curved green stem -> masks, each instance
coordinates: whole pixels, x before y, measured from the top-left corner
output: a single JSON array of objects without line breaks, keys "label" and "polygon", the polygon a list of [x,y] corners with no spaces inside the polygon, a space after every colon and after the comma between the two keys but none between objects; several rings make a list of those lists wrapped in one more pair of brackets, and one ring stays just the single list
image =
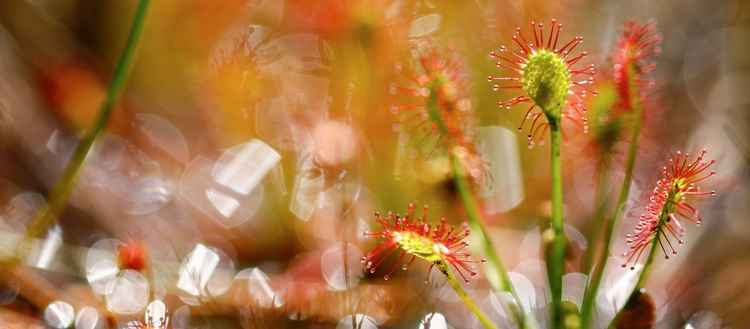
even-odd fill
[{"label": "curved green stem", "polygon": [[656,235],[654,239],[651,244],[650,251],[643,268],[639,276],[638,280],[634,289],[630,296],[632,297],[634,293],[645,287],[646,282],[651,271],[652,266],[655,256],[661,233],[661,231],[657,231]]},{"label": "curved green stem", "polygon": [[602,242],[602,234],[604,230],[599,229],[604,223],[606,210],[608,205],[607,193],[609,190],[608,178],[609,174],[609,165],[611,158],[608,153],[605,153],[600,165],[598,175],[594,201],[595,208],[594,213],[592,218],[593,224],[589,230],[587,240],[590,243],[584,254],[582,270],[583,273],[589,273],[595,256],[599,246]]},{"label": "curved green stem", "polygon": [[[652,267],[657,251],[656,249],[660,242],[662,230],[657,230],[652,240],[648,256],[639,275],[638,281],[626,300],[625,306],[619,310],[607,328],[616,328],[619,317],[629,302],[634,299],[639,292],[644,288],[652,268]],[[663,227],[666,223],[669,214],[672,210],[670,205],[666,205],[662,210],[659,219],[658,227]]]},{"label": "curved green stem", "polygon": [[[503,303],[505,307],[512,316],[519,328],[528,329],[536,327],[533,321],[522,308],[521,301],[513,287],[506,269],[501,259],[497,254],[484,226],[478,204],[473,195],[460,161],[448,146],[447,149],[451,166],[453,178],[466,212],[473,239],[478,242],[478,251],[487,258],[484,268],[488,280],[495,291],[510,293],[515,303]],[[427,114],[442,134],[448,134],[448,128],[441,115],[435,90],[440,87],[440,82],[436,81],[430,87],[431,91],[426,104]]]},{"label": "curved green stem", "polygon": [[458,296],[467,307],[478,319],[483,326],[487,329],[498,329],[490,320],[481,310],[476,303],[467,293],[463,288],[460,283],[455,277],[451,271],[446,266],[442,266],[441,270],[446,276],[447,281],[451,288],[456,292]]},{"label": "curved green stem", "polygon": [[551,228],[554,235],[551,251],[548,255],[547,267],[549,284],[551,293],[552,303],[551,313],[553,328],[561,328],[563,315],[562,302],[562,278],[564,273],[565,259],[565,238],[563,230],[563,195],[561,161],[561,126],[554,121],[550,121],[550,142],[551,158],[552,198]]},{"label": "curved green stem", "polygon": [[[623,181],[620,190],[614,213],[604,226],[605,236],[603,243],[603,250],[594,266],[591,276],[590,282],[585,291],[582,306],[582,328],[587,329],[590,325],[591,319],[593,315],[593,307],[602,278],[603,274],[610,251],[610,247],[614,229],[624,211],[625,205],[628,199],[638,150],[642,123],[642,106],[639,98],[632,95],[638,95],[639,91],[638,84],[632,77],[635,76],[635,72],[631,72],[629,82],[631,93],[629,96],[631,100],[633,115],[633,125],[631,138],[627,156]],[[630,70],[634,70],[631,66]]]},{"label": "curved green stem", "polygon": [[18,258],[23,259],[27,254],[30,239],[43,234],[51,226],[55,223],[58,215],[64,208],[74,188],[82,168],[95,142],[105,129],[115,105],[123,89],[133,62],[136,48],[142,32],[149,3],[149,0],[140,0],[133,19],[130,32],[124,48],[116,64],[114,74],[108,88],[105,100],[101,105],[96,119],[91,129],[83,138],[77,146],[72,158],[65,168],[61,177],[52,188],[49,194],[49,202],[39,210],[26,230],[24,242],[20,244],[17,252]]},{"label": "curved green stem", "polygon": [[500,291],[510,293],[514,300],[513,304],[509,303],[505,303],[507,308],[520,328],[534,328],[533,320],[526,316],[526,312],[522,308],[520,299],[513,286],[503,262],[497,254],[484,226],[478,204],[474,198],[464,174],[460,163],[456,156],[452,154],[450,156],[453,178],[467,214],[469,225],[472,231],[472,235],[479,243],[479,252],[486,256],[485,271],[488,280],[495,291]]}]

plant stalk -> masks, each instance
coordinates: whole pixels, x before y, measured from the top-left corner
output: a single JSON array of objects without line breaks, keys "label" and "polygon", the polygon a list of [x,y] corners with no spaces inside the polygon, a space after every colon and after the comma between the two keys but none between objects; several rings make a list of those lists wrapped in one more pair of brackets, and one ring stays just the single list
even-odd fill
[{"label": "plant stalk", "polygon": [[597,256],[596,252],[599,246],[602,242],[603,234],[604,230],[598,229],[604,225],[606,210],[608,206],[609,176],[611,158],[610,153],[606,152],[599,168],[594,202],[595,208],[592,218],[594,222],[589,231],[589,235],[587,239],[589,245],[584,254],[582,270],[583,273],[589,273],[593,264],[593,260]]},{"label": "plant stalk", "polygon": [[31,239],[39,236],[46,232],[56,221],[59,214],[65,207],[70,196],[73,191],[86,159],[98,137],[104,132],[112,112],[124,88],[135,57],[135,52],[141,36],[150,0],[140,0],[136,9],[126,44],[116,64],[114,73],[107,90],[105,100],[101,105],[93,125],[77,146],[72,158],[65,168],[61,177],[50,190],[49,197],[49,202],[38,211],[26,231],[24,241],[20,244],[16,254],[19,259],[24,259],[29,252]]},{"label": "plant stalk", "polygon": [[503,262],[497,254],[484,226],[477,202],[474,198],[459,161],[456,156],[451,153],[450,157],[451,161],[453,178],[468,217],[468,222],[475,240],[479,242],[478,246],[480,253],[486,257],[486,262],[484,268],[488,280],[492,286],[493,290],[510,293],[514,300],[514,304],[505,303],[507,308],[520,328],[533,328],[533,321],[525,315],[527,314],[522,308],[522,303],[513,286]]},{"label": "plant stalk", "polygon": [[[512,316],[519,328],[526,329],[535,328],[534,322],[523,309],[521,301],[514,288],[502,260],[496,252],[484,225],[478,203],[474,197],[460,161],[448,145],[447,149],[451,166],[453,179],[465,209],[473,239],[479,242],[477,245],[480,253],[486,257],[484,268],[487,278],[494,291],[510,293],[513,298],[514,303],[503,303],[505,308]],[[441,115],[435,90],[440,89],[440,82],[435,82],[430,87],[431,92],[426,104],[428,115],[439,131],[443,134],[448,134],[448,129],[446,123]]]},{"label": "plant stalk", "polygon": [[[639,275],[638,281],[626,300],[625,306],[619,310],[607,328],[616,328],[616,325],[621,314],[629,302],[644,288],[652,268],[653,263],[657,252],[657,246],[659,245],[662,233],[662,230],[657,230],[652,240],[648,256]],[[669,214],[672,210],[670,205],[668,204],[663,208],[659,218],[658,226],[662,227],[666,224]]]},{"label": "plant stalk", "polygon": [[553,328],[562,328],[563,309],[562,308],[562,278],[565,270],[565,245],[566,243],[563,228],[563,194],[561,160],[561,126],[556,122],[550,120],[550,127],[551,172],[552,180],[552,199],[551,228],[554,235],[552,243],[552,248],[548,256],[547,266],[549,286],[551,291],[552,305],[551,313]]},{"label": "plant stalk", "polygon": [[[604,223],[605,236],[603,242],[603,250],[593,268],[589,282],[584,294],[584,299],[582,303],[582,329],[588,329],[593,315],[593,307],[606,265],[609,255],[614,229],[619,221],[624,211],[625,205],[628,199],[640,140],[640,132],[642,124],[642,105],[639,97],[632,97],[639,94],[638,83],[632,79],[635,72],[631,72],[629,82],[631,93],[629,96],[631,100],[633,115],[633,125],[631,138],[627,156],[623,181],[620,190],[614,213],[609,220]],[[630,70],[634,70],[631,66]]]},{"label": "plant stalk", "polygon": [[440,269],[446,276],[447,281],[450,286],[456,292],[458,296],[467,307],[478,319],[483,326],[487,329],[498,329],[490,320],[481,310],[476,303],[468,294],[463,288],[460,283],[453,274],[448,267],[443,265]]}]

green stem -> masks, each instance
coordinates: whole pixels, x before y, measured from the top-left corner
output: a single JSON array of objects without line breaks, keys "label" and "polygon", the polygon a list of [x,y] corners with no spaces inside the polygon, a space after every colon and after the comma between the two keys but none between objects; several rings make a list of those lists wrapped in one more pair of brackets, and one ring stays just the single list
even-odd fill
[{"label": "green stem", "polygon": [[592,220],[592,224],[589,230],[587,241],[589,241],[589,245],[584,254],[583,260],[582,273],[590,273],[593,260],[596,255],[595,251],[599,249],[599,245],[603,242],[601,241],[603,230],[598,229],[604,224],[606,210],[608,205],[607,193],[609,190],[608,178],[609,174],[609,165],[611,158],[608,153],[604,153],[599,170],[597,181],[597,185],[595,193],[595,208]]},{"label": "green stem", "polygon": [[632,297],[634,293],[645,287],[646,282],[650,273],[655,256],[661,233],[661,231],[659,230],[651,244],[650,251],[643,268],[639,276],[639,278],[633,291],[630,296]]},{"label": "green stem", "polygon": [[[644,287],[650,274],[657,250],[656,249],[660,242],[662,231],[661,229],[655,231],[656,232],[651,244],[648,256],[639,275],[638,281],[626,300],[625,306],[619,310],[607,328],[616,328],[618,319],[625,308],[636,296]],[[669,213],[672,211],[670,205],[665,205],[660,215],[659,220],[658,227],[663,227],[666,223]]]},{"label": "green stem", "polygon": [[453,178],[467,214],[468,222],[475,240],[480,242],[478,246],[480,253],[486,256],[485,271],[488,280],[495,291],[500,291],[510,293],[514,300],[515,304],[505,303],[506,307],[512,315],[519,328],[533,328],[532,320],[526,316],[527,313],[522,308],[522,303],[513,286],[503,262],[497,254],[484,226],[478,204],[474,198],[464,174],[460,162],[456,156],[451,153],[450,157],[451,161]]},{"label": "green stem", "polygon": [[459,281],[455,277],[451,271],[446,266],[442,266],[441,270],[446,276],[447,281],[451,288],[456,292],[458,296],[467,307],[479,320],[482,325],[487,329],[498,329],[490,320],[481,310],[476,303],[467,293],[463,288]]},{"label": "green stem", "polygon": [[136,48],[142,32],[148,6],[150,0],[140,0],[134,16],[128,38],[116,65],[113,77],[108,87],[106,98],[100,107],[98,115],[91,129],[83,138],[77,146],[72,158],[65,168],[61,177],[52,188],[49,194],[49,202],[39,210],[26,231],[24,242],[20,244],[17,254],[20,259],[24,259],[29,250],[29,243],[32,238],[42,235],[51,226],[55,223],[58,215],[64,208],[74,188],[85,161],[98,137],[102,134],[106,127],[115,105],[123,89],[133,62]]},{"label": "green stem", "polygon": [[[514,289],[502,260],[497,254],[484,226],[478,204],[473,195],[462,166],[459,160],[448,146],[447,150],[451,164],[453,178],[467,215],[473,238],[478,242],[479,252],[487,258],[484,268],[488,280],[495,291],[511,293],[514,303],[503,303],[505,307],[512,316],[518,327],[523,329],[536,328],[533,321],[522,308],[522,303]],[[442,86],[439,80],[432,83],[430,87],[431,91],[426,104],[427,114],[442,134],[448,134],[448,129],[440,111],[437,99],[437,89]]]},{"label": "green stem", "polygon": [[565,259],[565,238],[563,230],[563,195],[561,161],[561,129],[560,125],[550,120],[550,130],[551,138],[550,142],[551,158],[552,194],[552,211],[551,228],[554,235],[551,252],[547,264],[549,286],[551,291],[552,305],[551,313],[553,328],[562,328],[562,320],[563,316],[562,303],[562,278],[564,273]]},{"label": "green stem", "polygon": [[[593,312],[593,307],[606,265],[609,255],[614,230],[623,212],[628,199],[636,160],[640,137],[640,132],[642,124],[642,106],[638,97],[634,97],[630,96],[632,104],[633,118],[633,125],[631,138],[626,161],[624,177],[620,190],[614,213],[610,220],[606,221],[604,226],[605,236],[603,243],[604,249],[594,267],[591,276],[590,282],[584,294],[584,299],[582,305],[582,328],[585,329],[589,328]],[[637,81],[629,80],[631,95],[637,95],[638,91]],[[631,72],[628,76],[633,77],[635,72]]]}]

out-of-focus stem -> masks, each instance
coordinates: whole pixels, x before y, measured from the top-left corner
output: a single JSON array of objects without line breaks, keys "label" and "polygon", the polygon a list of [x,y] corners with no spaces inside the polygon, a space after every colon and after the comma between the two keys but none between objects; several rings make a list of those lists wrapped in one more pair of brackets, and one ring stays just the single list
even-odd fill
[{"label": "out-of-focus stem", "polygon": [[[533,321],[522,308],[521,301],[513,287],[504,264],[496,252],[484,226],[478,204],[473,195],[460,161],[447,144],[453,179],[467,214],[469,224],[474,239],[479,242],[478,247],[480,253],[486,257],[484,269],[488,279],[494,291],[511,293],[514,303],[502,303],[512,316],[518,327],[523,329],[536,328]],[[440,87],[439,81],[430,87],[431,92],[426,104],[429,117],[443,135],[448,133],[447,126],[440,113],[435,90]]]},{"label": "out-of-focus stem", "polygon": [[72,158],[65,168],[62,176],[51,189],[48,203],[40,209],[26,230],[24,242],[19,245],[17,255],[19,259],[24,259],[29,250],[29,241],[33,238],[41,235],[56,222],[57,217],[64,208],[72,192],[85,161],[98,137],[102,134],[106,127],[114,107],[122,92],[134,59],[136,49],[142,32],[150,0],[140,0],[136,9],[127,41],[115,67],[113,77],[108,87],[106,97],[99,110],[98,115],[92,127],[77,146]]},{"label": "out-of-focus stem", "polygon": [[554,236],[547,263],[548,279],[550,287],[552,302],[551,313],[553,328],[561,328],[563,315],[562,304],[562,281],[565,265],[565,246],[566,242],[563,230],[563,195],[561,161],[561,128],[558,122],[550,121],[550,142],[551,158],[552,198],[551,228]]},{"label": "out-of-focus stem", "polygon": [[[626,301],[626,306],[635,298],[640,291],[644,288],[652,268],[653,263],[657,252],[656,248],[660,242],[662,230],[657,230],[651,242],[651,245],[648,256],[639,275],[638,281]],[[666,224],[669,214],[671,211],[671,205],[666,205],[662,210],[661,214],[660,214],[658,226],[661,227]],[[615,328],[619,318],[625,307],[622,307],[617,313],[607,328]]]},{"label": "out-of-focus stem", "polygon": [[634,72],[631,72],[629,81],[631,93],[629,96],[631,100],[633,115],[633,125],[631,138],[626,161],[624,177],[614,212],[610,220],[606,221],[604,227],[605,233],[603,250],[593,268],[590,280],[584,295],[584,299],[582,305],[582,328],[587,329],[590,325],[591,319],[593,315],[593,307],[602,278],[603,272],[606,267],[606,263],[609,256],[611,242],[614,230],[624,210],[625,204],[628,200],[637,153],[639,144],[642,121],[642,106],[639,97],[634,97],[639,91],[637,82],[633,80]]},{"label": "out-of-focus stem", "polygon": [[480,252],[486,257],[486,262],[484,267],[487,278],[495,291],[500,291],[510,293],[514,299],[514,303],[504,303],[506,307],[512,315],[519,328],[533,328],[533,321],[525,315],[528,314],[522,309],[521,302],[513,286],[503,262],[497,254],[484,226],[477,202],[474,198],[468,183],[465,178],[460,162],[455,155],[451,154],[452,175],[467,214],[468,222],[474,237],[479,243],[478,247]]},{"label": "out-of-focus stem", "polygon": [[590,273],[593,260],[596,255],[596,251],[602,242],[602,234],[605,230],[600,230],[605,219],[605,215],[608,204],[608,196],[609,186],[608,182],[611,157],[609,152],[605,152],[601,161],[598,174],[594,203],[595,207],[594,213],[592,218],[593,226],[592,224],[587,239],[589,246],[586,250],[583,258],[582,273]]},{"label": "out-of-focus stem", "polygon": [[[643,288],[645,285],[651,270],[654,259],[655,258],[656,250],[661,235],[661,231],[657,231],[653,241],[652,240],[650,251],[643,268],[640,274],[636,285],[633,291],[630,296],[632,298],[633,294]],[[663,223],[662,219],[659,220]]]},{"label": "out-of-focus stem", "polygon": [[440,269],[446,276],[447,282],[456,293],[469,310],[471,312],[475,315],[483,326],[487,329],[498,329],[490,320],[481,310],[476,303],[467,293],[463,288],[460,283],[455,277],[448,267],[443,265]]}]

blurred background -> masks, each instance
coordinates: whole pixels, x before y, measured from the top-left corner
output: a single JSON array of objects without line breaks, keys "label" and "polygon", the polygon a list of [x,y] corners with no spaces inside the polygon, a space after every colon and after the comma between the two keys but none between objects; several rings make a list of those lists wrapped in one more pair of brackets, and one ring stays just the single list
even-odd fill
[{"label": "blurred background", "polygon": [[[374,244],[362,232],[377,229],[373,212],[405,212],[408,203],[430,204],[430,215],[459,225],[466,218],[451,181],[446,154],[428,147],[391,108],[404,100],[392,91],[401,80],[399,66],[410,63],[412,43],[425,39],[461,57],[471,83],[462,91],[470,101],[476,126],[472,128],[492,179],[477,190],[491,236],[526,306],[544,323],[548,295],[540,234],[549,219],[549,166],[547,146],[527,147],[525,133],[516,131],[524,111],[498,109],[496,102],[514,95],[493,92],[486,76],[499,73],[487,53],[509,42],[515,27],[555,18],[565,24],[564,37],[584,36],[584,46],[605,81],[623,22],[655,20],[664,40],[653,77],[656,105],[649,111],[627,209],[614,241],[613,260],[597,302],[597,324],[603,327],[626,297],[635,275],[620,266],[626,232],[632,228],[669,152],[706,150],[716,162],[717,177],[710,183],[719,195],[701,204],[705,224],[689,228],[685,246],[669,261],[659,260],[648,290],[654,300],[657,328],[745,328],[750,320],[750,189],[748,171],[750,156],[750,2],[739,0],[622,1],[358,0],[164,0],[151,3],[132,73],[104,135],[97,142],[66,208],[55,224],[35,239],[30,255],[17,264],[8,261],[39,207],[43,206],[79,140],[94,120],[128,33],[137,0],[3,0],[0,4],[0,306],[2,328],[120,328],[131,320],[142,320],[148,303],[163,299],[173,328],[418,328],[479,328],[479,324],[438,276],[419,264],[387,281],[379,274],[365,274],[360,259]],[[587,136],[580,131],[569,134],[563,147],[566,233],[570,241],[564,297],[579,306],[587,276],[579,268],[592,228],[598,155],[585,146]],[[495,321],[511,327],[496,295],[482,276],[466,287]],[[615,151],[615,169],[622,165],[623,152]],[[613,170],[612,181],[622,178],[621,170]]]}]

